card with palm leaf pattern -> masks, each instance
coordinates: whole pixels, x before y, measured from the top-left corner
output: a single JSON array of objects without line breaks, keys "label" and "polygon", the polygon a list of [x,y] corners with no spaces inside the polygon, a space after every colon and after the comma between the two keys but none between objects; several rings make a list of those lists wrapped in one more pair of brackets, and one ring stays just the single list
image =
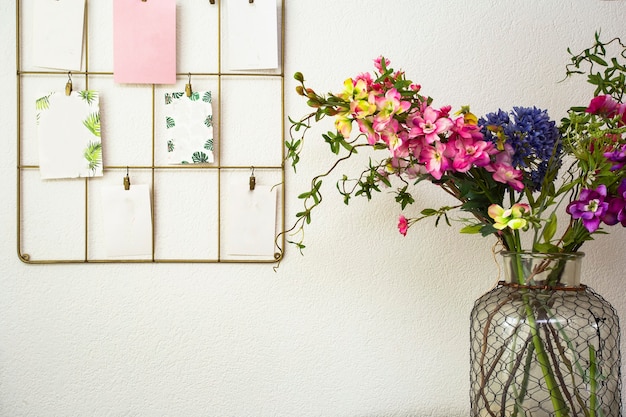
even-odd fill
[{"label": "card with palm leaf pattern", "polygon": [[213,151],[214,147],[212,104],[212,98],[210,90],[202,92],[192,92],[189,97],[183,92],[177,92],[165,93],[164,99],[165,111],[165,123],[167,143],[167,161],[171,164],[191,164],[214,163],[214,157]]},{"label": "card with palm leaf pattern", "polygon": [[97,91],[92,90],[72,91],[69,96],[62,92],[52,92],[36,100],[36,113],[37,133],[39,145],[39,168],[42,179],[98,177],[103,175],[102,148],[100,122],[99,95]]}]

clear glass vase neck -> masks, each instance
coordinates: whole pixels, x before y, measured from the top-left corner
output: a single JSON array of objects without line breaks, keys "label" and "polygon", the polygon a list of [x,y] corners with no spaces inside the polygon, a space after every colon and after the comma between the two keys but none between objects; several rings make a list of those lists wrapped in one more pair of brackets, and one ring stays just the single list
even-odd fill
[{"label": "clear glass vase neck", "polygon": [[581,252],[571,253],[550,253],[528,252],[507,252],[501,252],[503,263],[505,282],[506,284],[532,287],[561,288],[581,288],[581,275],[582,259],[585,254]]}]

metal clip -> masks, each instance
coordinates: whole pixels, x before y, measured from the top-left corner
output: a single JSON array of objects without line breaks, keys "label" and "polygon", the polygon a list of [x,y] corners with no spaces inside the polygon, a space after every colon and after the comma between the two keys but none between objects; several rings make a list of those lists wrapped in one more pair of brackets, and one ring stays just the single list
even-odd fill
[{"label": "metal clip", "polygon": [[68,80],[65,87],[65,95],[69,97],[72,91],[72,85],[71,72],[68,72]]},{"label": "metal clip", "polygon": [[188,82],[185,87],[185,93],[187,97],[191,97],[192,93],[191,79],[191,75],[189,72],[188,77]]},{"label": "metal clip", "polygon": [[129,176],[129,170],[127,166],[127,171],[126,175],[123,180],[124,189],[129,191],[131,183]]},{"label": "metal clip", "polygon": [[251,175],[249,179],[249,188],[251,191],[255,189],[256,181],[256,179],[254,175],[254,166],[252,166],[251,169]]}]

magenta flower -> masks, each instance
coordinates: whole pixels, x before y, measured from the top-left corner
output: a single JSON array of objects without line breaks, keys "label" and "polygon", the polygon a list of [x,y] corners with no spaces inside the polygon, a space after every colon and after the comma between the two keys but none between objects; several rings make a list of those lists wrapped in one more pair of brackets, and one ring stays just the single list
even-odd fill
[{"label": "magenta flower", "polygon": [[594,97],[591,101],[589,105],[586,110],[587,113],[595,114],[608,115],[612,114],[616,111],[618,104],[610,95],[602,95]]},{"label": "magenta flower", "polygon": [[409,226],[408,221],[404,215],[400,215],[398,221],[398,229],[400,233],[404,236],[406,236],[408,229]]},{"label": "magenta flower", "polygon": [[617,189],[617,195],[609,196],[604,200],[608,202],[607,209],[602,219],[603,222],[608,225],[613,225],[620,223],[626,228],[626,178],[621,180],[621,182]]},{"label": "magenta flower", "polygon": [[609,204],[605,200],[607,196],[607,189],[605,185],[602,184],[598,186],[596,190],[584,189],[581,191],[579,199],[571,202],[566,208],[566,212],[571,215],[573,219],[581,219],[582,222],[585,228],[591,233],[595,232],[598,228],[601,220],[606,212]]},{"label": "magenta flower", "polygon": [[618,124],[622,126],[626,125],[626,104],[620,103],[618,102],[609,95],[604,95],[600,96],[597,96],[592,99],[586,110],[587,113],[596,114],[611,118],[618,116],[620,117]]}]

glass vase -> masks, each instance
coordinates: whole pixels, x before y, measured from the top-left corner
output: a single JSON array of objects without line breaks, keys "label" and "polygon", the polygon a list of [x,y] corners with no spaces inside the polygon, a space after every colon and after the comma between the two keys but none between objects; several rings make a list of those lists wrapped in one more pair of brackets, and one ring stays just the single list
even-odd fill
[{"label": "glass vase", "polygon": [[502,256],[505,280],[476,301],[471,314],[470,384],[471,416],[512,417],[572,416],[591,417],[621,417],[620,332],[618,317],[614,308],[605,299],[579,281],[583,254],[551,254],[504,252]]}]

